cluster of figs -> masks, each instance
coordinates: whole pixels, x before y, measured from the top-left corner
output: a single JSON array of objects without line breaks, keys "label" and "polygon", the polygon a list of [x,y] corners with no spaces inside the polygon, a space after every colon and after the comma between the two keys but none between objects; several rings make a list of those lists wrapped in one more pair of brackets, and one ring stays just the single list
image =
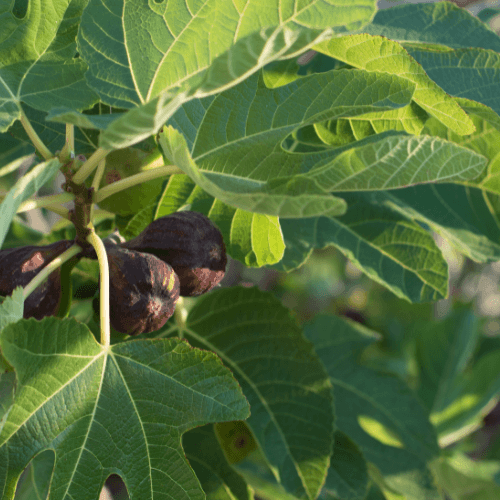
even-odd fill
[{"label": "cluster of figs", "polygon": [[[121,243],[105,242],[110,278],[110,324],[116,331],[130,335],[153,332],[161,328],[174,312],[179,296],[198,296],[214,288],[224,277],[227,260],[222,234],[212,221],[200,213],[189,211],[181,211],[155,220],[135,238]],[[71,246],[74,241],[64,240],[45,246],[27,246],[0,251],[0,295],[10,295],[17,286],[25,287],[45,266]],[[32,292],[25,301],[24,318],[33,317],[37,319],[57,314],[61,296],[61,276],[59,268],[49,275],[48,279]],[[81,256],[96,259],[97,255],[93,252],[82,252]]]}]

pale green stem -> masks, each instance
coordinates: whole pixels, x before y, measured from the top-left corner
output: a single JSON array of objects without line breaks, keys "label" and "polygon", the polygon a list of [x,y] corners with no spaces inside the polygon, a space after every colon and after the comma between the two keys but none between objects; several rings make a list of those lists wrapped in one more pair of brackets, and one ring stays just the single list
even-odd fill
[{"label": "pale green stem", "polygon": [[159,167],[144,171],[108,185],[97,191],[95,198],[95,202],[98,203],[108,197],[116,193],[147,181],[175,174],[185,174],[182,170],[177,167],[172,165]]},{"label": "pale green stem", "polygon": [[92,245],[96,252],[99,264],[100,278],[100,334],[101,344],[106,348],[110,346],[110,320],[109,309],[110,305],[109,296],[109,267],[107,255],[103,242],[95,232],[93,228],[87,239],[87,241]]},{"label": "pale green stem", "polygon": [[26,299],[40,284],[44,282],[51,273],[73,257],[81,251],[81,247],[75,244],[67,250],[60,255],[54,259],[35,276],[28,284],[23,291],[24,299]]},{"label": "pale green stem", "polygon": [[187,312],[184,301],[183,297],[179,297],[178,301],[177,301],[175,309],[174,316],[175,321],[178,328],[178,337],[182,339],[184,336],[184,330],[186,326]]},{"label": "pale green stem", "polygon": [[47,207],[60,203],[64,203],[66,202],[73,201],[75,197],[73,193],[62,193],[31,199],[26,200],[20,204],[16,212],[19,213],[24,212],[38,208]]},{"label": "pale green stem", "polygon": [[[96,173],[93,179],[91,187],[94,189],[94,192],[97,192],[99,188],[100,183],[105,171],[106,161],[105,157],[99,162],[98,167]],[[95,203],[92,203],[92,204],[90,208],[90,220],[93,220],[94,214]]]},{"label": "pale green stem", "polygon": [[96,173],[93,179],[91,187],[94,188],[94,191],[97,192],[99,188],[100,183],[105,171],[106,161],[105,157],[99,162],[98,167]]},{"label": "pale green stem", "polygon": [[65,144],[59,156],[63,163],[67,163],[71,159],[74,152],[74,126],[71,124],[66,124],[66,139]]},{"label": "pale green stem", "polygon": [[74,153],[75,148],[74,145],[74,128],[73,124],[66,124],[66,134],[67,142],[69,145],[70,149],[70,153]]},{"label": "pale green stem", "polygon": [[72,179],[76,184],[80,184],[84,182],[87,178],[95,169],[101,160],[105,158],[111,151],[106,149],[98,148],[87,161],[83,163],[83,164],[75,174]]},{"label": "pale green stem", "polygon": [[55,213],[66,219],[70,220],[69,212],[70,212],[67,208],[63,207],[60,205],[49,205],[45,207],[46,209]]},{"label": "pale green stem", "polygon": [[26,132],[37,151],[47,160],[51,159],[54,156],[51,152],[45,145],[36,132],[22,109],[21,109],[20,113],[21,115],[20,120]]}]

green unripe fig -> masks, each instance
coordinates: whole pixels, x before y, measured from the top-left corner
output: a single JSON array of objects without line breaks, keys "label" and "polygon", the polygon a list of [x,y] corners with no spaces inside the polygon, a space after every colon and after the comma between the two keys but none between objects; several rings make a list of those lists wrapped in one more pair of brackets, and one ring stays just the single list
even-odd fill
[{"label": "green unripe fig", "polygon": [[[69,240],[62,240],[46,246],[27,246],[0,250],[0,295],[6,296],[11,295],[14,289],[19,286],[24,287],[50,262],[72,246],[74,242]],[[46,280],[34,290],[26,299],[24,303],[24,318],[34,317],[39,320],[46,316],[52,316],[57,313],[61,299],[61,278],[60,267],[50,274]]]},{"label": "green unripe fig", "polygon": [[[105,171],[101,183],[100,188],[104,187],[131,176],[150,169],[163,166],[164,162],[161,153],[157,150],[147,153],[139,149],[133,148],[127,148],[114,151],[107,155],[106,160]],[[161,194],[163,190],[162,186],[163,182],[160,178],[154,180],[143,182],[112,195],[106,198],[98,203],[99,207],[110,212],[124,216],[137,213],[142,209],[156,200]]]},{"label": "green unripe fig", "polygon": [[119,332],[131,335],[138,335],[142,333],[149,333],[160,329],[173,314],[179,295],[180,288],[178,277],[172,268],[167,264],[153,255],[122,248],[118,246],[111,246],[106,249],[108,259],[110,279],[110,325]]},{"label": "green unripe fig", "polygon": [[216,286],[224,277],[227,260],[225,245],[221,233],[215,224],[208,218],[200,213],[191,211],[181,211],[155,220],[141,233],[135,238],[121,245],[121,247],[152,254],[169,264],[174,270],[180,279],[180,296],[197,296],[207,292]]}]

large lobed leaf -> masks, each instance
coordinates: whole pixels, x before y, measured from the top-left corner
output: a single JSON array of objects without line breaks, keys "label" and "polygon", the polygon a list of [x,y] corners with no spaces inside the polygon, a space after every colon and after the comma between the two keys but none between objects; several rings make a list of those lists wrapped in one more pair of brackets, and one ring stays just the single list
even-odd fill
[{"label": "large lobed leaf", "polygon": [[[321,38],[350,29],[358,29],[371,20],[376,10],[375,0],[336,0],[332,2],[319,2],[308,0],[298,5],[293,0],[262,2],[256,0],[240,3],[225,0],[201,2],[135,2],[90,0],[83,14],[78,37],[78,47],[90,69],[86,76],[90,84],[98,93],[102,101],[110,105],[128,108],[146,103],[168,89],[179,89],[183,82],[195,82],[194,86],[223,87],[254,72],[269,59],[280,57],[290,57]],[[211,77],[203,74],[219,58]],[[140,18],[140,29],[136,28]]]},{"label": "large lobed leaf", "polygon": [[51,448],[55,453],[55,464],[50,490],[50,500],[69,498],[86,500],[97,498],[107,476],[117,472],[124,478],[131,499],[141,500],[162,498],[183,499],[203,499],[204,495],[199,483],[184,456],[181,445],[182,434],[197,426],[212,422],[248,418],[248,403],[229,371],[213,353],[191,348],[186,342],[178,339],[140,340],[115,345],[107,349],[98,344],[86,326],[72,319],[62,320],[50,317],[38,322],[32,319],[19,321],[4,328],[1,338],[2,352],[15,369],[19,385],[14,402],[0,432],[0,492],[3,499],[12,499],[19,476],[30,460],[41,451]]},{"label": "large lobed leaf", "polygon": [[500,257],[500,223],[499,218],[500,198],[498,194],[487,192],[476,186],[443,183],[415,186],[399,190],[364,193],[347,193],[342,195],[349,205],[345,216],[335,218],[295,219],[280,221],[286,246],[283,259],[276,267],[282,271],[297,268],[307,257],[313,248],[334,245],[373,279],[385,286],[398,296],[413,302],[435,300],[448,294],[448,274],[446,261],[429,233],[434,231],[447,240],[456,250],[477,262],[495,261]]},{"label": "large lobed leaf", "polygon": [[476,178],[484,169],[487,160],[475,152],[439,138],[407,135],[401,132],[386,132],[342,147],[304,154],[291,153],[282,146],[287,137],[302,127],[325,120],[356,116],[372,112],[399,108],[409,104],[414,87],[408,80],[387,74],[357,70],[341,70],[307,76],[277,89],[268,89],[258,74],[216,97],[185,104],[170,121],[184,137],[170,127],[165,128],[159,141],[167,158],[182,169],[208,193],[226,203],[244,209],[288,218],[307,217],[323,214],[333,216],[340,214],[326,194],[335,191],[390,189],[419,183]]},{"label": "large lobed leaf", "polygon": [[[235,287],[230,289],[221,289],[200,297],[187,316],[185,326],[173,326],[163,334],[185,336],[193,346],[214,351],[233,372],[251,406],[251,416],[245,422],[251,430],[262,452],[273,477],[287,492],[299,499],[313,499],[317,497],[327,475],[334,438],[333,400],[328,376],[311,345],[303,336],[301,330],[286,308],[271,294],[252,288]],[[206,461],[204,454],[199,454],[198,461]]]},{"label": "large lobed leaf", "polygon": [[313,219],[285,220],[281,222],[286,247],[283,260],[275,267],[282,270],[289,270],[298,267],[308,255],[312,248],[322,248],[332,244],[371,278],[386,287],[399,297],[414,302],[426,302],[446,297],[448,293],[448,265],[441,252],[430,234],[417,223],[377,198],[375,193],[348,193],[344,196],[348,204],[347,214],[333,219],[322,217]]},{"label": "large lobed leaf", "polygon": [[[130,109],[111,124],[100,138],[100,146],[107,149],[115,149],[129,146],[157,132],[167,119],[172,116],[181,104],[194,96],[200,97],[219,92],[241,82],[269,62],[281,58],[290,58],[334,34],[360,28],[372,19],[377,3],[373,0],[339,0],[324,2],[308,0],[299,6],[292,0],[267,2],[264,9],[260,1],[253,0],[240,5],[229,0],[201,2],[105,2],[90,0],[83,14],[78,37],[78,48],[89,67],[86,77],[89,84],[98,94],[101,101],[115,107]],[[81,122],[81,117],[70,105],[53,115],[53,119],[76,123]],[[137,29],[137,18],[141,19],[141,29]]]}]

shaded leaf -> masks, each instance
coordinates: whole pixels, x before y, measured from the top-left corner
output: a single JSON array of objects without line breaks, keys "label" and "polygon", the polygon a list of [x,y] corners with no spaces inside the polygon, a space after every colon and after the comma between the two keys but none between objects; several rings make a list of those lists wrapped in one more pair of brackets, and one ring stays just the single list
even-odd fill
[{"label": "shaded leaf", "polygon": [[303,338],[301,331],[287,309],[271,294],[252,288],[233,287],[229,289],[220,289],[199,297],[187,317],[185,327],[173,330],[169,334],[185,336],[192,345],[214,351],[233,372],[251,406],[251,414],[246,422],[264,455],[274,477],[288,493],[299,498],[315,499],[327,474],[333,442],[333,415],[331,387],[326,374],[310,343]]},{"label": "shaded leaf", "polygon": [[16,491],[16,500],[48,500],[48,496],[55,458],[53,450],[47,450],[36,455],[27,468]]},{"label": "shaded leaf", "polygon": [[415,44],[425,44],[422,46],[434,49],[433,45],[439,44],[454,48],[464,48],[475,47],[494,50],[500,53],[500,37],[486,25],[468,11],[448,1],[443,1],[430,4],[408,4],[395,6],[390,9],[379,10],[376,14],[371,23],[358,30],[373,35],[381,35],[393,40]]},{"label": "shaded leaf", "polygon": [[336,431],[335,436],[335,443],[329,470],[325,484],[318,498],[321,500],[362,500],[366,498],[369,482],[367,465],[363,456],[357,445],[346,435],[340,431]]},{"label": "shaded leaf", "polygon": [[481,464],[462,456],[462,465],[458,470],[455,466],[459,464],[458,460],[448,460],[444,458],[437,462],[433,468],[437,477],[437,481],[440,483],[452,500],[496,500],[500,494],[500,487],[492,478],[477,476],[478,469],[480,469]]},{"label": "shaded leaf", "polygon": [[431,235],[416,222],[405,214],[396,210],[375,193],[345,193],[344,198],[348,205],[347,213],[343,216],[331,219],[323,217],[313,219],[289,220],[280,221],[286,245],[285,253],[282,261],[274,267],[286,271],[297,268],[308,256],[312,249],[333,245],[369,277],[387,288],[397,296],[415,303],[435,300],[446,297],[448,293],[448,265]]},{"label": "shaded leaf", "polygon": [[305,336],[314,343],[316,351],[327,369],[334,387],[338,428],[353,440],[360,448],[367,461],[374,463],[390,487],[409,497],[428,500],[439,498],[427,464],[439,454],[439,449],[434,431],[424,408],[409,388],[397,377],[377,372],[362,366],[357,361],[363,349],[375,341],[374,333],[355,322],[343,320],[334,316],[318,316],[304,326]]},{"label": "shaded leaf", "polygon": [[207,500],[254,500],[253,491],[247,485],[241,476],[231,468],[225,457],[214,432],[213,425],[208,425],[191,430],[184,434],[182,443],[188,460],[199,480],[206,495]]},{"label": "shaded leaf", "polygon": [[423,223],[448,241],[456,250],[477,262],[483,262],[500,259],[500,224],[497,217],[491,207],[491,203],[499,199],[498,195],[489,195],[487,199],[484,192],[480,188],[464,186],[456,184],[437,184],[431,185],[414,186],[403,190],[387,191],[373,194],[375,199],[412,219]]},{"label": "shaded leaf", "polygon": [[416,348],[416,358],[418,363],[420,380],[418,392],[419,396],[422,401],[432,413],[440,413],[452,403],[457,396],[456,390],[461,381],[464,371],[467,367],[475,350],[480,328],[478,318],[469,311],[455,311],[443,321],[432,323],[421,324],[417,327]]}]

